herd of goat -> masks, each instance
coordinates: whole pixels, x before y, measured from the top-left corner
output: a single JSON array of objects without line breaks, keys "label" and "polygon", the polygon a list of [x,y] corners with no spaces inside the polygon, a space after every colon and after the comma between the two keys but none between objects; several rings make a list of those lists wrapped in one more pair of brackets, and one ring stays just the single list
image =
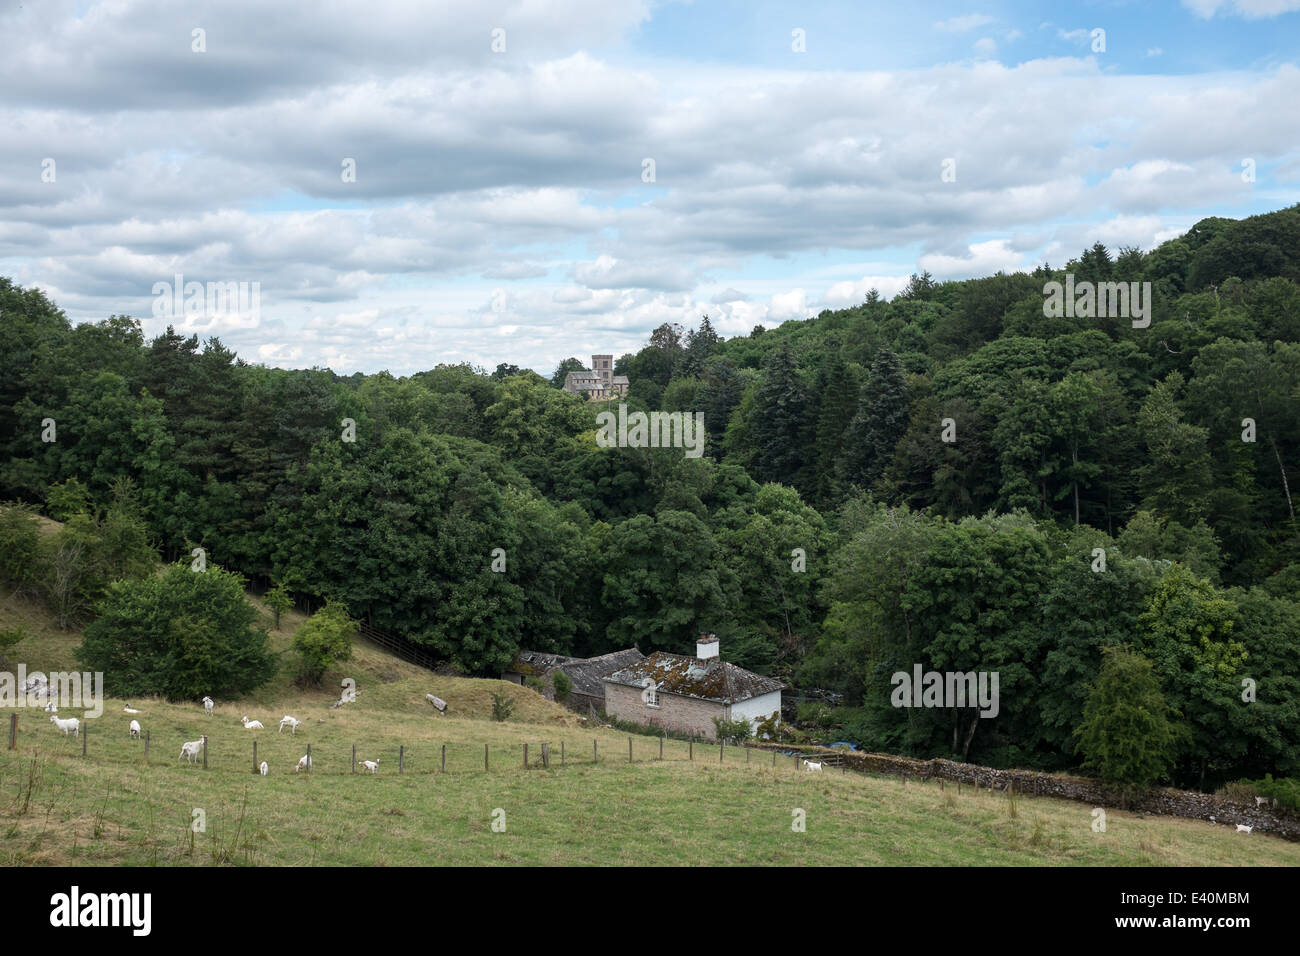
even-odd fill
[{"label": "herd of goat", "polygon": [[[50,721],[65,735],[79,736],[81,731],[80,719],[74,718],[60,718],[48,684],[35,677],[24,686],[24,691],[38,701],[45,700],[44,711],[50,714]],[[184,742],[178,759],[197,763],[209,738],[202,734],[198,740]],[[294,736],[303,722],[292,715],[284,715],[279,722],[278,734],[288,728]],[[247,730],[264,730],[264,724],[245,715],[240,718],[243,725]],[[141,737],[143,730],[139,721],[133,717],[129,723],[128,730],[132,739]],[[304,754],[297,763],[294,773],[312,768],[312,760],[309,754]],[[360,764],[363,768],[373,774],[378,772],[379,760],[361,760]],[[207,716],[213,715],[215,704],[211,697],[205,696],[201,701]],[[257,768],[261,776],[269,775],[269,765],[264,759]],[[122,710],[129,715],[136,715],[142,712],[127,703]]]}]

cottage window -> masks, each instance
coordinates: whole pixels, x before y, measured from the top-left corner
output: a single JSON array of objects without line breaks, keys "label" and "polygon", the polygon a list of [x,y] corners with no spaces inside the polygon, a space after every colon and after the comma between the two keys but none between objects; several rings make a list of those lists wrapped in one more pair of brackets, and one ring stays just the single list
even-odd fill
[{"label": "cottage window", "polygon": [[648,706],[656,708],[660,706],[657,691],[655,688],[647,688],[646,702]]}]

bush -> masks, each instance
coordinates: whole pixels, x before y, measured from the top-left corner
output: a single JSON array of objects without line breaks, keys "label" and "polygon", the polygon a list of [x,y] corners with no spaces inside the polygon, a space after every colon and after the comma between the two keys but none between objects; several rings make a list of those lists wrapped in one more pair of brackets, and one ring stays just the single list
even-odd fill
[{"label": "bush", "polygon": [[524,678],[524,686],[544,696],[545,692],[545,686],[541,679],[537,676],[529,675]]},{"label": "bush", "polygon": [[513,699],[506,695],[493,692],[492,695],[493,700],[492,717],[493,721],[503,722],[508,720],[512,714],[515,703]]},{"label": "bush", "polygon": [[1242,780],[1240,784],[1253,786],[1254,795],[1277,800],[1278,805],[1295,811],[1300,811],[1300,779],[1292,778],[1282,778],[1274,779],[1271,774],[1267,774],[1262,780],[1252,781]]},{"label": "bush", "polygon": [[553,673],[552,680],[555,700],[562,704],[566,702],[573,687],[571,679],[562,671],[557,670]]},{"label": "bush", "polygon": [[266,604],[272,611],[274,615],[274,626],[277,631],[280,627],[281,615],[293,607],[293,600],[288,590],[282,584],[278,584],[267,592],[264,598]]},{"label": "bush", "polygon": [[104,672],[107,692],[113,696],[131,698],[158,694],[172,700],[238,696],[267,682],[275,673],[276,658],[266,650],[267,633],[254,627],[258,612],[246,601],[242,576],[211,565],[202,573],[190,571],[188,563],[178,562],[158,576],[115,582],[97,608],[99,617],[87,627],[78,656],[87,669]]},{"label": "bush", "polygon": [[750,722],[746,719],[730,720],[720,717],[713,717],[712,721],[715,728],[715,735],[717,740],[738,744],[742,743],[750,738],[753,732]]},{"label": "bush", "polygon": [[8,650],[23,640],[28,636],[25,630],[19,627],[0,629],[0,664],[8,669],[9,663],[6,655]]},{"label": "bush", "polygon": [[34,595],[38,593],[41,574],[42,555],[40,546],[41,536],[39,522],[30,506],[10,502],[0,507],[0,578],[19,594]]},{"label": "bush", "polygon": [[352,653],[352,639],[358,631],[358,625],[348,615],[344,605],[328,600],[326,604],[298,628],[291,645],[293,650],[299,654],[299,682],[303,684],[319,685],[327,669],[334,663],[350,660]]}]

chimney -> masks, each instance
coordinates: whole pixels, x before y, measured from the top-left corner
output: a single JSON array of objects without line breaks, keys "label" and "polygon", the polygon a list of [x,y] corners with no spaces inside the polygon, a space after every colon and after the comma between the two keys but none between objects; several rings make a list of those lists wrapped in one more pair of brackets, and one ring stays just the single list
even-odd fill
[{"label": "chimney", "polygon": [[697,652],[696,656],[699,661],[706,661],[706,660],[719,657],[719,642],[715,635],[711,633],[702,633],[697,640]]}]

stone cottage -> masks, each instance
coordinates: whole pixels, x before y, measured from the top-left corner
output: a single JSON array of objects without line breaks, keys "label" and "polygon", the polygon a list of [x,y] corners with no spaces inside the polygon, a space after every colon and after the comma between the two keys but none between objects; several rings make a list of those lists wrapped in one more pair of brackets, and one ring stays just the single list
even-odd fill
[{"label": "stone cottage", "polygon": [[752,727],[773,714],[780,714],[783,684],[721,660],[718,640],[714,634],[702,634],[697,640],[695,657],[659,652],[604,677],[605,712],[610,716],[679,732],[696,734],[707,739],[716,739],[715,717],[731,720],[747,719]]},{"label": "stone cottage", "polygon": [[529,676],[536,676],[542,681],[547,697],[553,697],[554,673],[562,671],[570,680],[572,688],[564,703],[568,708],[583,714],[600,712],[605,706],[605,690],[602,678],[613,672],[640,662],[645,656],[635,647],[585,659],[534,651],[520,651],[501,678],[522,685]]}]

